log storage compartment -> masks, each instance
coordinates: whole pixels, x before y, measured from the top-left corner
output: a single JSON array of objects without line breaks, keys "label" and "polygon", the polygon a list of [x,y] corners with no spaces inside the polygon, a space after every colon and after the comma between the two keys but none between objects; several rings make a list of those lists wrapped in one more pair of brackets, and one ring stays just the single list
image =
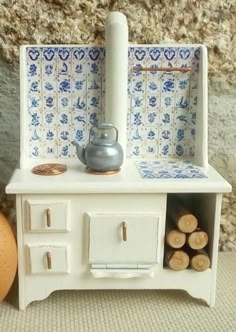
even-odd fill
[{"label": "log storage compartment", "polygon": [[197,271],[204,271],[210,267],[213,253],[213,237],[215,224],[214,221],[214,216],[209,215],[209,211],[213,200],[217,198],[213,194],[167,194],[167,201],[166,227],[165,236],[165,258],[164,265],[174,270],[182,270],[187,268],[191,268]]},{"label": "log storage compartment", "polygon": [[[19,308],[23,310],[31,301],[42,300],[56,290],[71,289],[177,289],[186,291],[192,296],[203,300],[212,307],[215,301],[218,246],[222,194],[231,190],[231,186],[208,164],[207,119],[207,48],[203,45],[136,45],[128,44],[128,24],[123,14],[112,12],[107,22],[106,46],[90,45],[22,45],[20,54],[21,110],[21,147],[20,168],[16,169],[6,189],[7,194],[16,194],[19,296]],[[111,122],[119,131],[118,139],[125,153],[124,161],[119,172],[107,175],[93,174],[78,160],[73,140],[86,145],[91,127],[103,122]]]}]

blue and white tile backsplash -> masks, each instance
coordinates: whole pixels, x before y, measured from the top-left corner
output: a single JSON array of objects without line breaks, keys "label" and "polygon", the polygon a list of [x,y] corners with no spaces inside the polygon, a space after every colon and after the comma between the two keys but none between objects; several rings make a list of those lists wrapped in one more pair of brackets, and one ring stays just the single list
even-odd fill
[{"label": "blue and white tile backsplash", "polygon": [[[76,140],[82,143],[86,143],[88,138],[88,132],[91,126],[104,120],[105,70],[105,49],[101,47],[70,47],[39,47],[33,46],[26,48],[26,59],[24,66],[26,82],[24,96],[27,101],[27,136],[29,141],[28,152],[29,158],[76,158],[74,146],[70,142]],[[127,145],[128,157],[135,158],[172,158],[180,157],[181,159],[194,156],[195,132],[197,116],[197,101],[200,48],[194,47],[183,48],[173,47],[129,47],[128,103],[127,126],[128,136]],[[143,72],[132,70],[136,66],[149,67],[192,67],[192,72],[159,72],[155,71]]]},{"label": "blue and white tile backsplash", "polygon": [[104,73],[104,48],[92,47],[91,48],[83,47],[74,48],[70,47],[55,47],[51,48],[35,47],[30,47],[26,49],[26,56],[27,86],[26,91],[28,102],[29,157],[40,158],[58,158],[75,157],[74,147],[71,145],[71,141],[75,139],[81,142],[86,143],[88,136],[88,132],[91,126],[102,120],[103,115]]}]

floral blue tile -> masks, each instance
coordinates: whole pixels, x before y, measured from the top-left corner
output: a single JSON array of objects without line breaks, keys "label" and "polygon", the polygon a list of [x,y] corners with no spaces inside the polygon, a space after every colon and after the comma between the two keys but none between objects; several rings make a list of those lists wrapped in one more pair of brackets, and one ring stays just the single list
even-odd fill
[{"label": "floral blue tile", "polygon": [[159,110],[160,112],[160,99],[159,94],[147,94],[146,97],[146,111],[148,111],[149,113],[150,110],[155,111]]},{"label": "floral blue tile", "polygon": [[59,157],[64,158],[72,157],[71,156],[70,150],[71,146],[72,145],[67,144],[66,144],[62,146],[59,146],[58,149],[58,153]]},{"label": "floral blue tile", "polygon": [[60,112],[66,112],[66,113],[71,111],[71,106],[72,108],[71,101],[71,96],[68,92],[68,94],[58,94],[57,97],[57,106]]},{"label": "floral blue tile", "polygon": [[169,77],[162,77],[161,81],[162,85],[162,93],[164,94],[166,93],[167,95],[175,92],[176,87],[176,83],[174,75],[170,75]]},{"label": "floral blue tile", "polygon": [[161,141],[172,141],[172,130],[173,132],[172,126],[164,126],[164,125],[160,127],[159,130],[160,135],[159,136]]},{"label": "floral blue tile", "polygon": [[172,109],[174,109],[175,101],[175,97],[174,95],[162,94],[161,97],[161,103],[160,108],[161,106],[161,112],[163,113],[167,113],[171,112]]},{"label": "floral blue tile", "polygon": [[31,93],[40,94],[41,92],[41,85],[40,78],[36,79],[38,78],[36,78],[34,79],[30,81],[29,80],[28,91],[29,95]]},{"label": "floral blue tile", "polygon": [[208,177],[202,172],[200,168],[188,161],[175,161],[165,160],[145,161],[136,161],[136,166],[142,178],[149,179],[200,179]]},{"label": "floral blue tile", "polygon": [[74,127],[72,134],[73,140],[75,140],[79,142],[79,143],[83,143],[85,144],[88,138],[87,132],[85,130],[83,126],[79,126],[75,129]]},{"label": "floral blue tile", "polygon": [[158,139],[158,134],[157,130],[154,129],[156,128],[151,127],[147,127],[145,130],[145,137],[148,141],[148,143],[155,141]]},{"label": "floral blue tile", "polygon": [[159,119],[159,125],[168,125],[172,123],[173,123],[174,114],[174,110],[169,110],[168,112],[164,109],[161,108],[161,111]]},{"label": "floral blue tile", "polygon": [[174,151],[173,153],[175,157],[186,157],[187,155],[187,150],[185,142],[179,142],[181,143],[177,143],[173,145]]},{"label": "floral blue tile", "polygon": [[146,85],[146,81],[144,77],[136,77],[131,80],[131,92],[134,94],[141,94],[145,93]]},{"label": "floral blue tile", "polygon": [[90,111],[92,112],[88,112],[87,117],[87,124],[88,122],[90,126],[95,126],[99,123],[103,122],[102,119],[102,117],[100,113],[95,111]]},{"label": "floral blue tile", "polygon": [[151,126],[149,125],[155,126],[153,125],[158,125],[159,121],[159,112],[160,114],[159,110],[148,110],[146,113],[146,125]]},{"label": "floral blue tile", "polygon": [[135,94],[137,95],[132,95],[130,96],[131,102],[131,106],[130,113],[131,111],[133,112],[139,110],[143,112],[143,111],[145,108],[145,98],[144,94]]},{"label": "floral blue tile", "polygon": [[99,92],[97,93],[96,91],[92,91],[88,93],[87,94],[87,110],[91,112],[95,112],[98,110],[96,109],[101,109],[102,97],[101,93]]},{"label": "floral blue tile", "polygon": [[40,78],[41,73],[40,68],[40,63],[36,62],[32,63],[28,63],[27,74],[29,81],[32,81],[37,78]]},{"label": "floral blue tile", "polygon": [[48,93],[44,95],[43,102],[43,109],[46,111],[44,112],[54,111],[52,112],[56,113],[58,108],[57,101],[57,95],[52,93]]},{"label": "floral blue tile", "polygon": [[[136,110],[138,111],[134,110],[136,111],[131,112],[130,117],[130,123],[131,125],[136,127],[137,128],[143,128],[143,126],[144,118],[143,120],[144,115],[142,111]],[[130,138],[132,139],[132,134]]]}]

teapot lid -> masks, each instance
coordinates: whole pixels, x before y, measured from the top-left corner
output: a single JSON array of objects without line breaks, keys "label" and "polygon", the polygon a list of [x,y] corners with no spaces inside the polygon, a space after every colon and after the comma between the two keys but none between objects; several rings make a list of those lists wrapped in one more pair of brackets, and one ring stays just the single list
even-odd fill
[{"label": "teapot lid", "polygon": [[116,144],[116,140],[115,140],[111,138],[110,137],[108,133],[103,132],[99,137],[94,137],[94,139],[92,139],[92,143],[96,145],[103,146],[111,146],[115,144]]},{"label": "teapot lid", "polygon": [[95,145],[104,146],[111,146],[117,144],[117,138],[118,134],[117,130],[113,125],[109,124],[102,123],[97,126],[93,126],[90,131],[90,142]]}]

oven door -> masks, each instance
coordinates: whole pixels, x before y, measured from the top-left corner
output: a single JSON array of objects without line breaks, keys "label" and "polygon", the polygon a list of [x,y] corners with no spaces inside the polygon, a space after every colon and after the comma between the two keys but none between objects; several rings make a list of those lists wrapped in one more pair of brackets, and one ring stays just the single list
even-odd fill
[{"label": "oven door", "polygon": [[89,214],[90,231],[89,254],[89,264],[115,264],[133,264],[158,263],[158,237],[159,217],[157,214],[139,213],[122,213],[99,213]]}]

